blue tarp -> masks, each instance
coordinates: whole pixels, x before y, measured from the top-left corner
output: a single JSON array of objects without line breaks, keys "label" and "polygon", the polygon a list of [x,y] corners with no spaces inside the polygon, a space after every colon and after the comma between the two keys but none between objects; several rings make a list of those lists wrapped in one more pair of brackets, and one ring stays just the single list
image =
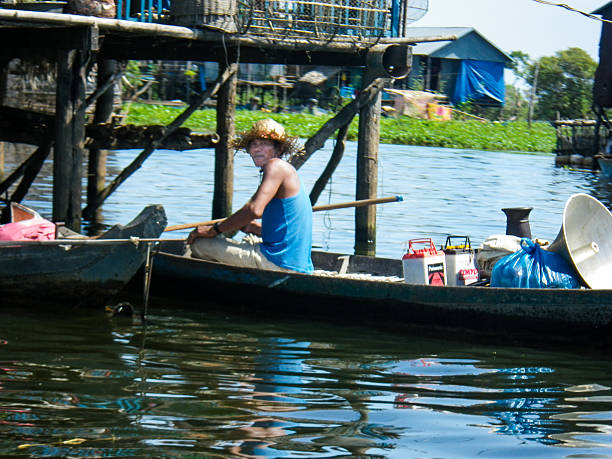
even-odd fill
[{"label": "blue tarp", "polygon": [[503,104],[505,95],[504,74],[504,63],[485,61],[465,60],[461,62],[459,74],[457,78],[455,91],[451,102],[456,105],[471,100],[475,101],[485,99]]}]

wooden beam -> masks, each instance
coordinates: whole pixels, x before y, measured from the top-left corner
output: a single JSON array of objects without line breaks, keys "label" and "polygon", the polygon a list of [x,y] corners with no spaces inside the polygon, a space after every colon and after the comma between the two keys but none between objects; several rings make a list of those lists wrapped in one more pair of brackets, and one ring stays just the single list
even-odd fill
[{"label": "wooden beam", "polygon": [[51,55],[56,49],[69,50],[74,49],[88,51],[99,51],[99,31],[97,27],[93,26],[63,27],[32,27],[31,25],[27,27],[0,27],[0,42],[5,43],[13,43],[13,46],[4,47],[0,52],[3,56],[16,57],[20,57],[34,50],[41,51],[47,50]]},{"label": "wooden beam", "polygon": [[[147,126],[132,125],[132,124],[116,126],[109,124],[91,124],[86,126],[87,147],[94,145],[99,148],[111,150],[145,148],[150,140],[160,140],[164,126],[159,125]],[[48,129],[55,124],[55,117],[46,114],[28,111],[10,107],[0,107],[0,141],[33,145],[40,145],[48,136]],[[179,128],[160,143],[161,148],[179,151],[204,148],[213,148],[219,141],[219,136],[215,133],[211,134],[193,133],[187,128]]]},{"label": "wooden beam", "polygon": [[236,88],[238,64],[219,62],[219,71],[231,71],[231,76],[221,85],[217,99],[217,132],[220,139],[215,148],[215,169],[214,190],[212,208],[212,219],[229,216],[232,212],[233,187],[234,175],[234,152],[231,143],[235,135],[235,120]]}]

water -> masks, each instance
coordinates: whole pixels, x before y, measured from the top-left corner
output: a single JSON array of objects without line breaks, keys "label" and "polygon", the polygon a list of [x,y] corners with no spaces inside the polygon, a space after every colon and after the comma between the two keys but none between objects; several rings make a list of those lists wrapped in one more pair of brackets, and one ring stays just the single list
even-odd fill
[{"label": "water", "polygon": [[[526,347],[417,330],[394,332],[327,323],[221,314],[222,305],[207,305],[205,291],[200,312],[182,310],[174,303],[153,302],[147,327],[134,318],[109,318],[101,311],[22,311],[3,304],[0,314],[0,455],[40,457],[366,457],[437,458],[507,457],[586,458],[612,457],[612,362],[608,351],[585,347]],[[405,201],[378,206],[378,255],[400,257],[407,239],[428,236],[442,244],[447,233],[468,234],[476,246],[488,236],[506,230],[502,207],[533,206],[531,225],[533,236],[553,239],[559,230],[564,201],[575,192],[587,192],[611,206],[612,186],[595,173],[553,167],[553,157],[382,145],[379,195],[402,195]],[[171,224],[209,219],[212,196],[212,156],[208,150],[179,153],[159,151],[105,204],[104,215],[106,223],[126,222],[147,203],[164,203]],[[314,242],[327,250],[353,252],[352,209],[315,214]],[[344,160],[318,204],[354,200],[354,144],[350,144]],[[236,206],[248,198],[258,183],[258,174],[244,154],[236,155]],[[51,189],[48,177],[36,186],[27,201],[48,216]],[[331,151],[331,143],[300,171],[309,190]],[[132,159],[135,152],[118,152],[108,160],[112,176]]]},{"label": "water", "polygon": [[[400,258],[408,239],[431,237],[437,245],[443,244],[448,234],[468,235],[476,247],[492,234],[505,234],[506,218],[501,209],[507,207],[533,207],[530,217],[532,236],[553,241],[561,226],[564,203],[573,193],[589,193],[612,208],[612,183],[597,173],[555,167],[553,156],[405,146],[380,145],[378,196],[403,196],[403,202],[377,205],[377,256]],[[211,149],[180,152],[160,150],[154,153],[137,172],[106,201],[103,216],[106,223],[126,223],[147,204],[160,203],[165,207],[170,225],[210,220],[213,194],[214,156]],[[354,208],[314,213],[313,244],[327,251],[354,253]],[[355,197],[355,166],[356,143],[348,141],[347,150],[330,184],[323,192],[317,204],[353,201]],[[235,179],[234,208],[241,206],[253,193],[259,182],[259,173],[245,153],[235,155]],[[307,190],[311,189],[328,160],[333,144],[328,141],[325,148],[314,155],[299,171]],[[51,179],[48,175],[25,204],[31,204],[45,215],[51,214]],[[136,157],[138,151],[119,151],[109,158],[108,174],[111,179]],[[173,233],[173,237],[185,237],[189,230]],[[11,170],[10,158],[7,158],[7,171]]]},{"label": "water", "polygon": [[145,328],[129,319],[108,319],[98,312],[77,312],[61,318],[51,313],[1,312],[0,407],[0,453],[40,456],[239,457],[323,457],[352,456],[412,458],[433,457],[610,457],[612,453],[612,380],[609,355],[471,344],[444,337],[430,338],[383,333],[368,329],[303,322],[263,321],[234,316],[156,309]]}]

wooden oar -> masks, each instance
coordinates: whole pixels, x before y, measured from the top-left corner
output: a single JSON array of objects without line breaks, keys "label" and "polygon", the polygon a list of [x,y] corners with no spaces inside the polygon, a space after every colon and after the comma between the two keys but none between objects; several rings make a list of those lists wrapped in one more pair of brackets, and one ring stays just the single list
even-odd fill
[{"label": "wooden oar", "polygon": [[[388,197],[353,201],[349,202],[315,206],[312,208],[313,212],[320,211],[338,209],[342,208],[357,207],[380,204],[384,203],[401,201],[403,200],[402,196],[395,196],[391,197]],[[166,227],[165,232],[173,231],[197,227],[203,225],[212,225],[217,222],[225,220],[223,217],[222,219],[218,219],[201,222],[176,225]]]}]

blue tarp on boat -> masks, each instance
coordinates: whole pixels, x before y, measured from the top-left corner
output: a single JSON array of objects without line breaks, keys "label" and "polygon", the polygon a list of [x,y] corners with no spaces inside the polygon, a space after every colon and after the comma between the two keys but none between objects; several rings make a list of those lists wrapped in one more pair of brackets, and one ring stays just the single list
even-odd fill
[{"label": "blue tarp on boat", "polygon": [[484,101],[495,102],[503,104],[505,96],[504,73],[504,64],[496,62],[472,60],[462,60],[452,100],[452,103],[456,105],[470,100],[482,102]]}]

